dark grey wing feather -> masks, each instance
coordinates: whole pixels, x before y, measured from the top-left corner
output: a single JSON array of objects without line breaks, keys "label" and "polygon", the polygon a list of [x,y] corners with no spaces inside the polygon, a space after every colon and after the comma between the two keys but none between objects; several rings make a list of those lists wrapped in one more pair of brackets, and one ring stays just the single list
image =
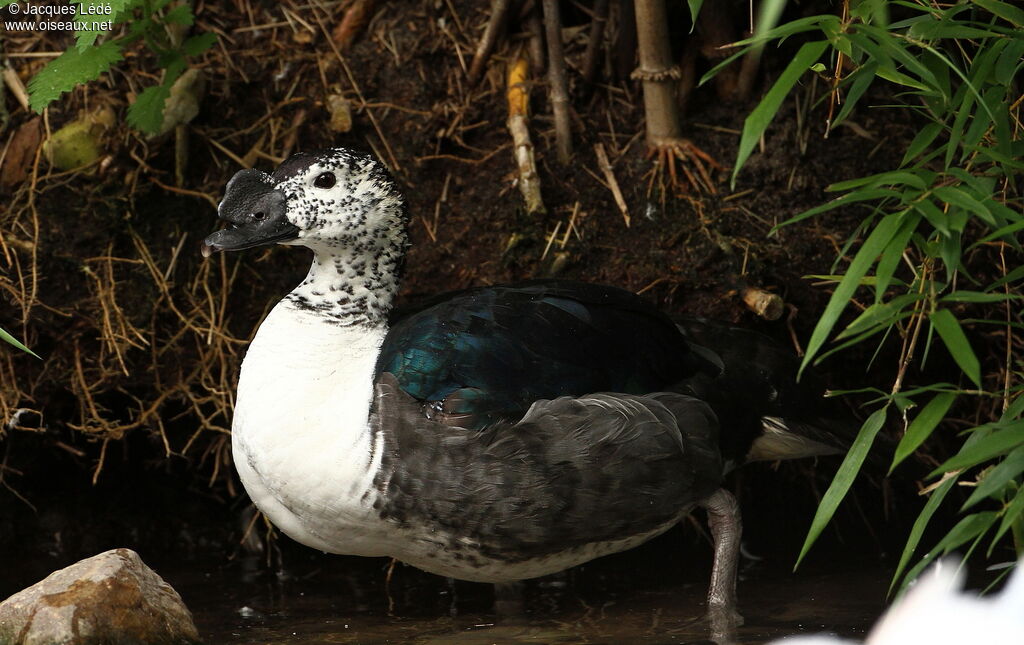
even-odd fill
[{"label": "dark grey wing feather", "polygon": [[537,401],[519,422],[499,424],[477,432],[425,420],[418,402],[403,392],[390,374],[384,373],[378,382],[374,421],[386,428],[383,461],[378,483],[384,502],[379,512],[400,525],[424,525],[455,540],[470,540],[486,556],[513,561],[540,557],[587,544],[627,538],[661,528],[720,486],[722,466],[717,449],[717,422],[709,407],[697,399],[676,393],[658,393],[646,396],[602,394]]}]

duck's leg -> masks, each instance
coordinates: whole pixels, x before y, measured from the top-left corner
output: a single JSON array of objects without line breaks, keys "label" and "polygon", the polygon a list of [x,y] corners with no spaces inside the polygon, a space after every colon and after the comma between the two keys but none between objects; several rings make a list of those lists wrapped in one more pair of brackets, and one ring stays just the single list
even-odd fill
[{"label": "duck's leg", "polygon": [[735,628],[742,624],[743,620],[737,611],[736,588],[741,532],[741,522],[738,504],[732,494],[722,488],[698,503],[707,511],[709,525],[714,543],[714,562],[708,596],[708,616],[711,624],[712,638],[719,642],[733,640]]},{"label": "duck's leg", "polygon": [[519,619],[525,617],[524,598],[525,584],[519,580],[514,582],[500,583],[494,583],[495,595],[495,611],[499,618],[505,620]]}]

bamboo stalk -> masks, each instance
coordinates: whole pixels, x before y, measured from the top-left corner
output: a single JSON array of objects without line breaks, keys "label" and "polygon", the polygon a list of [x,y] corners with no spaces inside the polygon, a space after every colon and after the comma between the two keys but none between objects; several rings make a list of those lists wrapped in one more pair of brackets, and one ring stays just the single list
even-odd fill
[{"label": "bamboo stalk", "polygon": [[637,35],[639,54],[639,66],[631,76],[642,81],[646,122],[646,140],[650,146],[656,146],[680,137],[681,133],[675,88],[681,73],[673,61],[669,37],[667,15],[664,0],[636,0],[635,4]]},{"label": "bamboo stalk", "polygon": [[544,42],[544,28],[542,23],[540,10],[537,6],[533,6],[527,15],[525,21],[527,32],[529,33],[528,46],[531,69],[535,76],[540,76],[546,68],[546,54]]},{"label": "bamboo stalk", "polygon": [[635,12],[633,0],[619,0],[618,7],[618,26],[615,44],[615,70],[616,78],[620,80],[628,78],[635,68],[636,54],[636,42],[637,34]]},{"label": "bamboo stalk", "polygon": [[509,66],[507,81],[507,99],[509,114],[507,125],[514,142],[514,154],[519,174],[518,186],[525,202],[527,212],[531,214],[542,214],[546,212],[541,195],[539,179],[536,168],[534,149],[531,141],[528,127],[529,111],[529,92],[527,82],[529,63],[525,57],[520,56]]},{"label": "bamboo stalk", "polygon": [[468,75],[468,82],[470,86],[476,85],[482,76],[487,62],[496,44],[510,6],[510,0],[494,0],[491,11],[491,15],[482,38],[472,61]]},{"label": "bamboo stalk", "polygon": [[593,9],[593,16],[587,46],[585,51],[582,75],[584,81],[589,84],[593,82],[597,69],[598,54],[607,22],[609,5],[609,0],[596,0]]},{"label": "bamboo stalk", "polygon": [[559,161],[565,166],[571,161],[572,145],[567,84],[564,55],[561,38],[561,24],[557,0],[543,0],[543,8],[548,50],[548,71],[550,96],[555,125],[556,143]]}]

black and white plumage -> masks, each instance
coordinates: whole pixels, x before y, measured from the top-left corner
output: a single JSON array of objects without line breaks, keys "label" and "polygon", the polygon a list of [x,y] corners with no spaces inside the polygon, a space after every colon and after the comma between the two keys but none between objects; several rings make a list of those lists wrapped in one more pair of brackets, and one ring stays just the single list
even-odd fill
[{"label": "black and white plumage", "polygon": [[[500,583],[544,575],[641,543],[674,525],[698,504],[708,509],[717,550],[709,603],[731,622],[740,524],[735,502],[720,486],[725,464],[772,453],[769,427],[787,436],[787,417],[799,418],[802,394],[793,389],[791,367],[750,335],[696,321],[679,326],[635,295],[619,289],[564,281],[536,281],[514,286],[477,288],[432,300],[390,327],[389,320],[407,242],[405,202],[384,167],[369,156],[334,148],[314,155],[294,155],[272,174],[242,170],[229,183],[218,214],[232,226],[207,237],[203,253],[277,243],[310,247],[315,256],[307,278],[273,308],[254,338],[242,366],[232,430],[235,464],[254,503],[288,535],[307,545],[334,553],[394,557],[443,576]],[[821,429],[818,436],[795,442],[808,454],[830,452],[843,442]]]}]

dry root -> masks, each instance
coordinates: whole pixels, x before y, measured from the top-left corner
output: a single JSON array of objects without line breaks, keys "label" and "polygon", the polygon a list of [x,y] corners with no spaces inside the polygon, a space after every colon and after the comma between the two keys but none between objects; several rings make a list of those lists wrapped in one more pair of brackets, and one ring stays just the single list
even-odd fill
[{"label": "dry root", "polygon": [[686,139],[680,138],[663,141],[652,146],[648,153],[648,158],[655,158],[655,165],[648,174],[648,198],[656,185],[663,194],[668,186],[677,192],[689,192],[691,188],[695,191],[710,194],[717,194],[711,172],[724,169],[714,158]]}]

